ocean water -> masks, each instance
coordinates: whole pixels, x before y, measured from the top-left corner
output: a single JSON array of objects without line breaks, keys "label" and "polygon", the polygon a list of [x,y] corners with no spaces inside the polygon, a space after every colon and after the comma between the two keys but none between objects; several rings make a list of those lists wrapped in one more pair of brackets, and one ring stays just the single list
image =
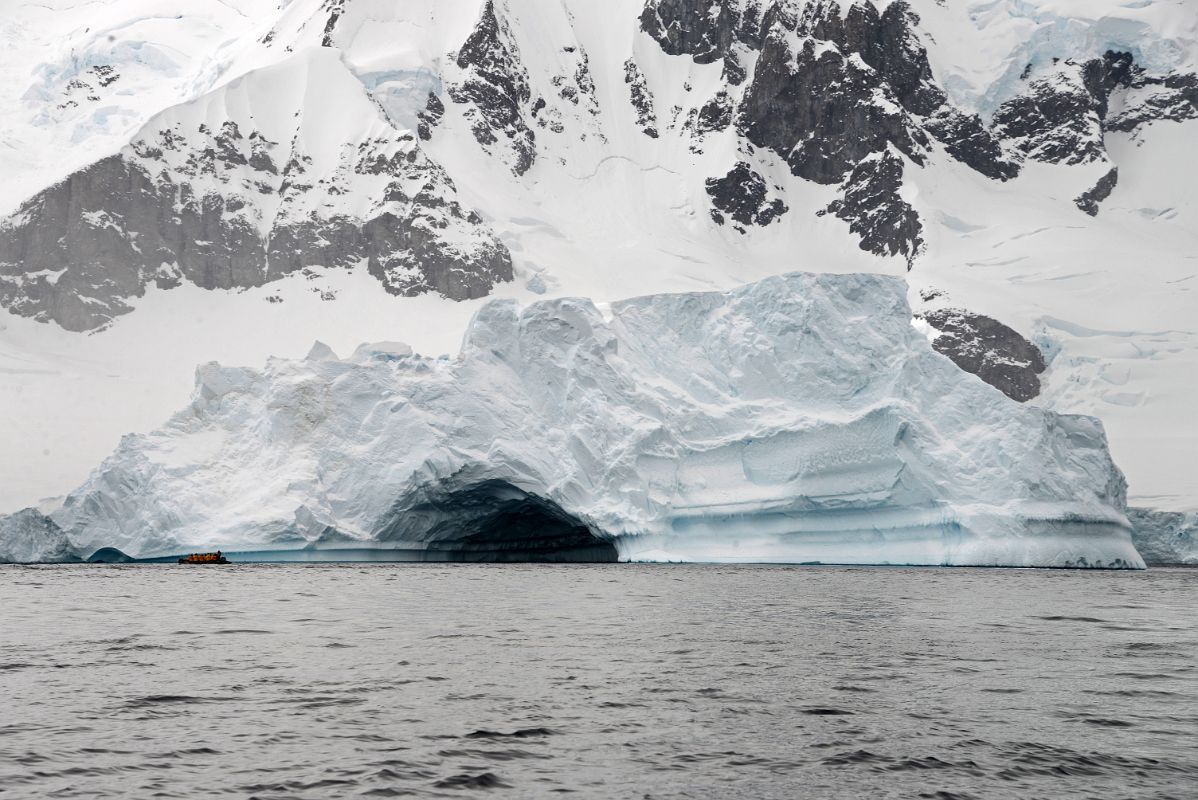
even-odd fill
[{"label": "ocean water", "polygon": [[878,798],[1198,798],[1198,569],[1134,572],[652,565],[371,565],[166,566],[162,565],[0,567],[0,797],[239,798],[450,797],[723,798],[865,797]]}]

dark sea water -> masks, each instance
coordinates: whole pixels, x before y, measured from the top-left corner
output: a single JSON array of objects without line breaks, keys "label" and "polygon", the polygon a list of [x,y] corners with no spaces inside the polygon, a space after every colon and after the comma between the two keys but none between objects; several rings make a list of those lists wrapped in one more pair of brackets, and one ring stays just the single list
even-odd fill
[{"label": "dark sea water", "polygon": [[129,566],[0,567],[0,797],[206,797],[307,798],[444,796],[633,798],[956,797],[997,798],[1198,798],[1198,569],[1129,572],[610,565],[330,565],[197,567]]}]

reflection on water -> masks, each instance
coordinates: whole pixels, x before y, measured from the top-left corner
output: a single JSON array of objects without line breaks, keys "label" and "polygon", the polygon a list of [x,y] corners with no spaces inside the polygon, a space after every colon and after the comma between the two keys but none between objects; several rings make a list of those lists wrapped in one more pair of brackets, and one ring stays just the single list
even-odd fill
[{"label": "reflection on water", "polygon": [[0,567],[0,693],[0,795],[68,797],[231,796],[269,798],[448,796],[487,791],[513,796],[652,797],[1186,797],[1198,787],[1198,570],[1153,570],[1141,573],[995,570],[613,565],[323,565],[206,567],[150,565]]}]

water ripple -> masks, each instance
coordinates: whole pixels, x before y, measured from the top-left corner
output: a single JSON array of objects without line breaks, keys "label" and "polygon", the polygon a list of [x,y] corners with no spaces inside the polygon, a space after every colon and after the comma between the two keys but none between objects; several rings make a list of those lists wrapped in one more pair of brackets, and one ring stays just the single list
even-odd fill
[{"label": "water ripple", "polygon": [[278,565],[187,572],[149,565],[0,568],[0,676],[6,701],[0,714],[0,787],[15,797],[149,798],[197,796],[313,800],[335,797],[459,797],[482,793],[513,797],[656,798],[918,797],[935,799],[1181,797],[1198,782],[1198,570],[1152,570],[1144,573],[663,565]]}]

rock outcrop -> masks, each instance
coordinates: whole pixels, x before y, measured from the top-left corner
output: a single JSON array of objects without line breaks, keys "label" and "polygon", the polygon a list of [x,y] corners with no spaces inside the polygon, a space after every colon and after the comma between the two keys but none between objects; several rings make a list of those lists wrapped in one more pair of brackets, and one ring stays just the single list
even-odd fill
[{"label": "rock outcrop", "polygon": [[[698,64],[724,58],[734,76],[741,62],[735,53],[757,51],[744,90],[736,104],[736,122],[746,141],[783,157],[795,175],[823,184],[843,184],[844,198],[828,209],[850,222],[864,249],[879,255],[904,255],[910,264],[920,248],[919,224],[917,212],[894,193],[893,178],[901,185],[902,165],[890,151],[897,151],[916,164],[923,164],[934,141],[940,141],[950,155],[991,178],[1007,180],[1019,171],[978,117],[953,108],[933,79],[926,52],[913,30],[919,21],[905,2],[890,3],[882,10],[870,2],[841,4],[824,0],[803,4],[649,0],[641,19],[643,29],[669,53],[690,55]],[[711,101],[699,111],[697,129],[718,129],[731,100]]]},{"label": "rock outcrop", "polygon": [[1134,507],[1128,509],[1128,516],[1133,528],[1133,540],[1148,566],[1198,566],[1198,513],[1169,512]]},{"label": "rock outcrop", "polygon": [[[509,252],[474,211],[461,205],[451,178],[422,151],[414,136],[392,129],[333,52],[316,50],[153,118],[127,148],[78,172],[27,201],[14,216],[0,224],[0,302],[12,311],[79,331],[101,327],[127,312],[150,284],[166,289],[186,282],[211,290],[259,286],[310,267],[349,268],[363,262],[389,293],[407,295],[434,292],[455,300],[485,296],[496,283],[513,278]],[[301,105],[308,85],[339,93],[349,108],[339,119]],[[275,106],[279,97],[296,97],[295,105]]]},{"label": "rock outcrop", "polygon": [[1179,121],[1198,118],[1198,76],[1187,74],[1153,75],[1138,65],[1130,52],[1107,51],[1102,57],[1083,61],[1054,59],[1051,65],[1036,70],[1029,64],[1024,76],[1027,85],[1024,90],[998,108],[992,120],[995,134],[1017,158],[1067,165],[1106,164],[1110,167],[1094,186],[1075,199],[1075,206],[1092,217],[1098,214],[1100,203],[1108,197],[1118,181],[1118,171],[1106,150],[1105,135],[1109,132],[1136,133],[1142,126],[1157,121]]},{"label": "rock outcrop", "polygon": [[922,225],[916,212],[900,194],[904,169],[902,157],[890,152],[883,152],[863,159],[852,171],[842,187],[843,198],[832,202],[826,210],[848,223],[852,232],[858,235],[861,249],[881,255],[901,255],[906,258],[909,269],[923,245]]},{"label": "rock outcrop", "polygon": [[[429,32],[452,18],[452,37],[436,57],[402,51],[385,57],[365,50],[356,32],[384,22],[388,14],[355,0],[324,0],[306,13],[283,14],[260,40],[264,64],[198,99],[157,115],[123,147],[35,194],[0,225],[0,306],[78,331],[100,328],[131,309],[150,286],[169,288],[187,283],[213,289],[251,288],[305,270],[365,265],[389,293],[437,293],[456,300],[482,297],[514,276],[511,254],[481,216],[458,198],[458,185],[477,199],[476,167],[453,163],[474,146],[510,170],[515,194],[543,178],[530,170],[546,155],[547,171],[621,161],[679,176],[680,210],[709,206],[711,224],[734,224],[747,233],[804,204],[788,197],[775,169],[836,190],[837,197],[819,210],[843,220],[863,251],[915,265],[929,237],[916,192],[907,191],[918,169],[946,158],[994,181],[1010,181],[1029,161],[1093,169],[1093,183],[1074,190],[1076,207],[1093,217],[1115,186],[1117,172],[1103,141],[1110,132],[1138,134],[1145,124],[1198,118],[1198,76],[1184,72],[1151,71],[1121,49],[1090,58],[1036,58],[1004,91],[990,122],[948,99],[949,77],[934,74],[928,48],[936,46],[907,1],[849,0],[648,0],[625,22],[637,34],[602,51],[611,64],[592,65],[575,12],[557,5],[525,13],[518,4],[496,0],[428,11]],[[49,107],[37,124],[85,125],[84,117],[135,92],[141,62],[90,52],[84,61],[58,67],[44,89]],[[414,12],[398,10],[389,19],[403,29]],[[705,74],[698,90],[677,66]],[[626,146],[620,126],[638,132]]]},{"label": "rock outcrop", "polygon": [[1074,201],[1078,208],[1091,216],[1097,216],[1099,209],[1099,204],[1110,195],[1118,181],[1118,167],[1113,167],[1105,175],[1096,182],[1095,186],[1085,192]]},{"label": "rock outcrop", "polygon": [[528,75],[520,59],[519,51],[506,24],[496,12],[493,0],[487,0],[476,26],[456,55],[455,62],[464,75],[450,87],[449,95],[453,102],[468,105],[467,117],[476,140],[485,150],[502,143],[512,154],[512,171],[519,176],[531,167],[536,156],[535,132],[525,117],[531,98]]},{"label": "rock outcrop", "polygon": [[1039,376],[1048,368],[1043,355],[1037,346],[1014,330],[995,319],[956,308],[940,308],[918,315],[938,332],[932,343],[935,350],[948,357],[963,370],[975,375],[1016,401],[1023,402],[1039,396],[1041,387]]},{"label": "rock outcrop", "polygon": [[644,77],[634,60],[630,58],[624,63],[625,78],[630,94],[630,101],[636,113],[637,125],[646,136],[656,139],[659,135],[657,128],[657,122],[653,99],[652,95],[648,88]]},{"label": "rock outcrop", "polygon": [[711,178],[706,181],[706,190],[712,201],[712,218],[719,224],[724,224],[729,218],[744,231],[743,226],[756,225],[768,225],[787,211],[787,207],[778,197],[771,197],[772,193],[764,179],[745,162],[738,162],[728,174],[720,178]]}]

